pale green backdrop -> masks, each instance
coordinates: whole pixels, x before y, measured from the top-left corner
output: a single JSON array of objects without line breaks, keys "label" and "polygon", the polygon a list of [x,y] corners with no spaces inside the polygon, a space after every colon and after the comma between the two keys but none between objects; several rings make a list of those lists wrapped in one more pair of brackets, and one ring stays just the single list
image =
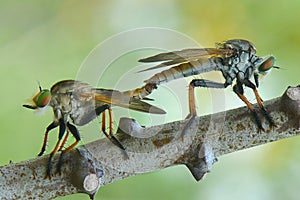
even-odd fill
[{"label": "pale green backdrop", "polygon": [[[80,65],[93,48],[111,36],[133,28],[156,27],[172,29],[187,35],[206,47],[217,42],[232,38],[245,38],[256,44],[259,55],[276,55],[277,64],[285,69],[274,70],[264,80],[259,90],[264,100],[280,96],[289,85],[295,86],[299,83],[300,21],[300,1],[290,0],[283,1],[233,0],[222,1],[218,0],[181,1],[161,0],[121,0],[81,1],[77,0],[61,1],[53,1],[0,1],[0,89],[1,93],[0,118],[1,123],[0,158],[0,165],[7,164],[10,160],[17,162],[36,157],[40,149],[45,128],[52,120],[51,109],[42,116],[37,116],[21,106],[37,91],[37,80],[47,89],[58,80],[76,78]],[[197,184],[184,166],[174,167],[148,174],[130,178],[101,188],[95,199],[111,200],[128,199],[151,199],[227,200],[238,199],[275,200],[288,199],[295,200],[300,198],[300,154],[300,141],[298,137],[289,139],[221,157],[204,180]],[[161,99],[164,94],[158,91],[154,94],[157,102],[171,114],[166,116],[166,121],[180,119],[183,114],[178,114]],[[226,109],[243,105],[228,88],[226,94]],[[84,142],[103,136],[99,133],[93,136],[85,135],[89,128],[80,128]],[[203,106],[201,114],[211,112],[202,105],[209,104],[210,99],[204,96],[199,106]],[[58,135],[54,130],[50,138],[49,149],[51,149]],[[81,194],[65,197],[60,199],[89,199]],[[114,83],[108,79],[102,87],[113,87]],[[138,66],[132,60],[124,66]],[[141,86],[141,82],[135,83],[132,79],[131,86]],[[118,72],[117,67],[115,72],[111,72],[111,76]]]}]

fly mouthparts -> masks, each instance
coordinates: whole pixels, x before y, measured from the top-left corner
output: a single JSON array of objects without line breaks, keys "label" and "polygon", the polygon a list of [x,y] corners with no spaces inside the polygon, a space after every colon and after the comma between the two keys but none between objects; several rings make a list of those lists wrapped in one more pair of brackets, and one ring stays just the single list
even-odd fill
[{"label": "fly mouthparts", "polygon": [[278,66],[273,66],[273,68],[277,69],[286,70],[288,69],[284,68]]},{"label": "fly mouthparts", "polygon": [[33,110],[37,108],[36,106],[29,105],[23,104],[25,105],[21,105],[26,108],[33,109]]},{"label": "fly mouthparts", "polygon": [[151,98],[143,97],[142,100],[154,101],[155,100]]}]

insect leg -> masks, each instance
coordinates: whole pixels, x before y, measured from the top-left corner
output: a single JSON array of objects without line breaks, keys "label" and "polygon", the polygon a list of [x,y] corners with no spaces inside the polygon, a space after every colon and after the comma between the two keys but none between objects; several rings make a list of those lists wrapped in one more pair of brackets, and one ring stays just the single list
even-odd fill
[{"label": "insect leg", "polygon": [[77,140],[74,143],[64,150],[62,152],[60,156],[57,168],[57,170],[60,174],[61,170],[61,169],[63,162],[63,155],[73,149],[79,142],[81,140],[79,132],[77,128],[73,125],[68,122],[67,125],[67,127],[68,129],[75,138]]},{"label": "insect leg", "polygon": [[64,146],[67,141],[69,134],[69,129],[67,129],[66,135],[65,135],[63,140],[58,150],[58,151],[62,151],[62,150]]},{"label": "insect leg", "polygon": [[189,85],[188,95],[189,105],[189,115],[191,116],[195,116],[197,115],[196,111],[194,91],[194,84],[191,82]]},{"label": "insect leg", "polygon": [[59,121],[59,135],[58,140],[54,148],[50,154],[48,163],[48,167],[46,175],[47,177],[51,178],[52,161],[52,159],[54,155],[57,151],[59,148],[62,137],[63,138],[66,128],[65,122],[64,121],[62,117]]},{"label": "insect leg", "polygon": [[257,89],[253,83],[249,80],[245,80],[244,84],[246,85],[244,86],[250,87],[253,91],[255,95],[257,102],[263,114],[269,123],[270,125],[270,127],[276,127],[276,124],[275,123],[263,105],[263,101],[258,92]]},{"label": "insect leg", "polygon": [[254,73],[254,78],[257,89],[259,86],[259,77],[258,73]]},{"label": "insect leg", "polygon": [[220,83],[203,79],[195,79],[191,81],[189,87],[189,107],[190,115],[196,115],[195,99],[194,94],[194,88],[197,87],[215,88],[221,88],[219,89],[225,88],[229,85],[226,83]]},{"label": "insect leg", "polygon": [[68,128],[74,137],[75,137],[76,141],[74,143],[64,150],[63,149],[63,153],[69,152],[71,150],[78,144],[81,139],[80,136],[79,132],[76,127],[68,122],[67,125]]},{"label": "insect leg", "polygon": [[120,148],[120,149],[125,150],[125,148],[113,135],[113,128],[112,111],[110,107],[108,108],[109,118],[109,133],[106,132],[106,116],[104,111],[102,114],[102,131],[111,142]]},{"label": "insect leg", "polygon": [[187,118],[191,118],[185,126],[181,134],[182,138],[183,137],[187,129],[191,124],[197,114],[196,112],[195,99],[194,88],[197,87],[216,88],[221,88],[219,89],[225,88],[229,85],[226,83],[220,83],[203,79],[194,79],[190,82],[189,87],[189,95],[188,93],[189,101],[189,114]]},{"label": "insect leg", "polygon": [[43,145],[39,154],[38,155],[38,156],[42,156],[46,149],[47,142],[48,138],[48,135],[49,131],[55,128],[59,125],[58,123],[54,121],[54,122],[51,123],[46,129],[44,138]]},{"label": "insect leg", "polygon": [[252,105],[247,98],[243,95],[244,92],[241,81],[236,83],[238,84],[234,85],[233,90],[243,102],[247,105],[248,109],[252,112],[253,115],[257,125],[259,129],[260,130],[264,131],[264,128],[262,126],[261,120],[260,120],[256,111]]}]

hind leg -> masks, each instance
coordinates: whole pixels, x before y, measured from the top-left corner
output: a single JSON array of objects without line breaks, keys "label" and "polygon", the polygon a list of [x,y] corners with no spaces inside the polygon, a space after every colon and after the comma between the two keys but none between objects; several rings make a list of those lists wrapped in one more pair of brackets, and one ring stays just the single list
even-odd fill
[{"label": "hind leg", "polygon": [[225,89],[228,85],[227,83],[220,83],[208,80],[202,79],[195,79],[191,81],[189,85],[189,91],[188,95],[189,101],[189,114],[187,117],[189,120],[185,126],[181,134],[181,137],[183,137],[185,133],[188,128],[192,123],[194,121],[195,117],[197,114],[195,102],[195,98],[194,89],[196,87],[213,88]]}]

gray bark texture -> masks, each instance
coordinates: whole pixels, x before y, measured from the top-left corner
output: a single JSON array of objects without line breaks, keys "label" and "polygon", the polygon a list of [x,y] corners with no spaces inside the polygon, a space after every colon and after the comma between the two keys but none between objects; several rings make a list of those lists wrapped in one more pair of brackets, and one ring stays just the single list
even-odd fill
[{"label": "gray bark texture", "polygon": [[[260,115],[265,131],[259,132],[252,116],[248,109],[244,107],[210,115],[197,117],[192,121],[182,120],[146,128],[142,127],[132,119],[124,118],[120,120],[117,136],[125,147],[128,156],[105,138],[81,146],[65,155],[61,174],[56,173],[55,169],[59,155],[54,156],[53,174],[51,180],[45,177],[49,155],[17,163],[13,163],[0,167],[0,199],[51,199],[76,193],[86,193],[92,198],[99,189],[103,186],[125,178],[181,164],[186,165],[196,180],[200,180],[207,172],[211,171],[212,166],[219,156],[244,149],[290,137],[300,135],[300,86],[288,88],[282,97],[269,100],[263,103],[278,127],[270,129],[266,120]],[[181,131],[189,121],[190,123],[183,136]]]}]

